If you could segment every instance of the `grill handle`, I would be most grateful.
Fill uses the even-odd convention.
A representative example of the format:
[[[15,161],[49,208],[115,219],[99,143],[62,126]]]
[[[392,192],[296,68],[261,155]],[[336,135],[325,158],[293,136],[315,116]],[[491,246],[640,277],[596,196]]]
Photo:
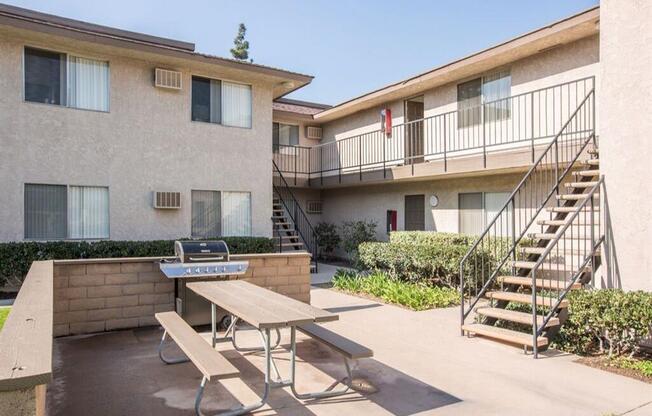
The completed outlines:
[[[220,256],[218,257],[203,257],[197,258],[189,257],[189,260],[192,261],[222,261],[224,260],[224,256]]]

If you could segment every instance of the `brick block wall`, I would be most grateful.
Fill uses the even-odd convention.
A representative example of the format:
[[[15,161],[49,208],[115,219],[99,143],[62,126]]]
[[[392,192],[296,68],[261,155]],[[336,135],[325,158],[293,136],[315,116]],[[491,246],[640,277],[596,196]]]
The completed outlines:
[[[147,326],[158,325],[153,315],[157,312],[174,310],[174,282],[164,276],[160,271],[157,263],[161,258],[124,258],[112,259],[59,260],[54,262],[54,336],[60,336],[91,333]],[[241,255],[233,255],[230,259],[250,261],[247,273],[238,278],[307,303],[310,303],[310,256],[303,252]]]

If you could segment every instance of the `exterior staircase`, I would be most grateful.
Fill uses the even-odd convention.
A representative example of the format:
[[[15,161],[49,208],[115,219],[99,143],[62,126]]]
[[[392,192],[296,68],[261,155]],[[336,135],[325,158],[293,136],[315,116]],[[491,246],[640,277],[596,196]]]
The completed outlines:
[[[594,92],[591,91],[527,173],[504,206],[474,244],[460,264],[460,273],[462,300],[461,313],[461,333],[468,336],[475,335],[523,347],[526,352],[531,350],[536,358],[539,351],[546,348],[568,317],[568,293],[592,284],[601,263],[600,249],[604,236],[600,212],[600,193],[603,181],[599,171],[599,151],[594,130]]]
[[[307,251],[312,254],[311,265],[311,273],[317,273],[317,236],[305,213],[301,207],[299,202],[295,197],[286,181],[275,162],[273,162],[274,174],[272,213],[273,241],[279,252],[292,251]]]

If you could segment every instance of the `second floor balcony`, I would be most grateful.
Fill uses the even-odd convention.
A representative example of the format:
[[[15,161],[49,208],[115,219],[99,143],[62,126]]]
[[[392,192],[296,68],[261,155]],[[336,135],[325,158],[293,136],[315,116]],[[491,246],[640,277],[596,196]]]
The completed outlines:
[[[522,171],[532,164],[541,150],[545,148],[575,112],[588,94],[595,88],[595,78],[587,77],[475,105],[463,105],[457,102],[457,109],[452,111],[427,111],[425,117],[392,126],[391,131],[378,129],[309,147],[274,145],[273,160],[291,185],[295,186],[330,187],[412,179],[443,175],[457,175],[486,171]],[[582,114],[583,124],[573,128],[572,134],[581,134],[592,129],[595,124],[595,107],[593,103],[587,111],[586,106],[580,110],[591,114]]]

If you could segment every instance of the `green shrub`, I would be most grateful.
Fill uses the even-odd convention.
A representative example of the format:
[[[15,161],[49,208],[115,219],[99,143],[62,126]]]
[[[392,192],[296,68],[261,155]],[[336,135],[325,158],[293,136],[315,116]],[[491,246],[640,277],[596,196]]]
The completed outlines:
[[[375,241],[377,223],[372,220],[362,220],[356,221],[344,222],[341,227],[341,231],[344,251],[346,252],[353,264],[358,265],[359,255],[358,249],[360,244],[366,242]]]
[[[340,242],[340,237],[337,231],[337,227],[333,224],[324,222],[319,222],[315,228],[315,232],[317,236],[317,240],[320,251],[320,257],[324,256],[328,258],[332,256],[333,251],[339,246]]]
[[[640,291],[626,292],[614,289],[604,289],[602,290],[584,290],[572,291],[569,295],[569,317],[554,340],[554,347],[573,353],[580,354],[606,353],[610,356],[627,354],[632,355],[638,351],[640,341],[648,336],[652,323],[652,293]]]
[[[42,260],[66,259],[101,258],[132,257],[151,257],[170,256],[174,255],[174,240],[134,241],[114,241],[108,240],[95,242],[73,241],[35,242],[22,242],[0,243],[0,286],[4,285],[9,281],[19,283],[26,274],[33,261]],[[274,251],[274,245],[271,239],[259,237],[223,237],[227,244],[232,254],[257,253],[266,253]]]
[[[462,244],[470,247],[477,239],[479,237],[456,233],[437,232],[429,231],[395,231],[390,233],[389,238],[389,242],[393,243],[406,244]]]
[[[647,377],[652,377],[652,360],[644,360],[646,359],[639,360],[630,358],[622,357],[618,357],[611,360],[610,364],[620,368],[623,368],[633,370]]]
[[[405,306],[415,310],[422,310],[459,305],[459,295],[457,291],[449,288],[431,287],[423,284],[403,282],[392,278],[383,273],[377,272],[368,275],[364,275],[353,272],[339,270],[333,278],[333,287],[351,293],[364,293],[380,299],[386,302]]]
[[[469,244],[416,244],[375,242],[361,244],[359,249],[360,255],[360,262],[366,269],[386,272],[392,277],[399,280],[424,283],[436,286],[446,286],[455,289],[459,288],[460,262],[467,252],[470,246]],[[479,282],[475,282],[474,278],[480,278],[482,269],[487,270],[495,264],[495,258],[485,251],[478,251],[478,261],[467,262],[465,272],[466,279],[465,286],[467,290],[474,289],[479,286]]]

